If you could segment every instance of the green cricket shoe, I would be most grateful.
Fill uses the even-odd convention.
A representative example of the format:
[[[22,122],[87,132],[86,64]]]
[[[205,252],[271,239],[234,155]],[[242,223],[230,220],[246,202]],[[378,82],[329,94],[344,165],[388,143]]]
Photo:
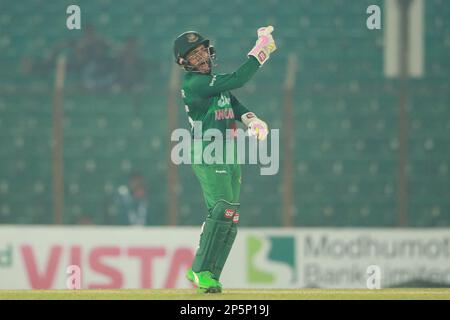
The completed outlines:
[[[190,269],[188,269],[186,273],[186,277],[187,279],[195,284],[196,284],[195,281],[194,273],[191,267]],[[222,286],[221,282],[218,281],[220,280],[215,279],[214,276],[212,276],[213,280],[216,280],[220,288],[222,288]]]
[[[191,268],[186,271],[186,278],[194,284],[198,289],[198,293],[222,293],[222,284],[218,281],[213,278],[213,274],[209,271],[205,271],[196,273]]]

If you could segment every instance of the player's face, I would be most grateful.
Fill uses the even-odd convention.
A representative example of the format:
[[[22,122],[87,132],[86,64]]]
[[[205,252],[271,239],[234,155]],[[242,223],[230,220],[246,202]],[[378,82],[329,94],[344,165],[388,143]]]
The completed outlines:
[[[189,53],[187,57],[188,62],[193,66],[199,71],[202,73],[210,73],[209,54],[208,50],[204,45],[200,45]]]

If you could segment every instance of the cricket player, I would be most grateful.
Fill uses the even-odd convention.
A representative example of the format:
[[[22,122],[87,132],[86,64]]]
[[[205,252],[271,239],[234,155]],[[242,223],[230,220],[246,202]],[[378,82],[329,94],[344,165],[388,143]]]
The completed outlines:
[[[174,43],[175,62],[183,68],[186,72],[182,86],[181,93],[193,132],[195,132],[194,125],[200,123],[202,135],[207,129],[218,129],[223,135],[224,140],[235,139],[235,135],[229,133],[236,129],[236,121],[241,121],[248,129],[248,133],[263,141],[269,132],[267,124],[241,104],[231,92],[231,90],[243,87],[264,64],[276,49],[276,45],[272,36],[273,26],[268,26],[257,29],[258,38],[254,46],[247,55],[247,59],[235,72],[228,74],[213,74],[212,69],[214,64],[215,54],[214,49],[209,40],[194,31],[189,31],[178,36]],[[199,244],[192,267],[187,271],[186,276],[202,293],[221,293],[222,285],[219,280],[220,276],[237,234],[237,224],[239,220],[239,201],[241,178],[241,169],[234,156],[234,163],[218,163],[208,164],[204,163],[192,164],[193,172],[199,180],[208,212],[206,220],[203,224]],[[206,147],[212,140],[202,136],[202,146]],[[192,158],[196,151],[192,148]],[[194,140],[200,137],[193,136]]]

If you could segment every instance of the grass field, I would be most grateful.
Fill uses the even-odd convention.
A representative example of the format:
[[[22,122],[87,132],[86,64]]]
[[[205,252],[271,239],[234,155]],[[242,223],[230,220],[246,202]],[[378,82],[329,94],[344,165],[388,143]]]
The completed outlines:
[[[416,288],[418,289],[410,288],[406,289],[383,289],[375,290],[353,289],[232,289],[226,290],[221,294],[200,294],[196,293],[195,289],[155,289],[141,290],[137,289],[133,290],[129,289],[117,290],[0,290],[0,300],[13,299],[17,300],[26,299],[45,299],[49,300],[54,299],[62,300],[64,299],[73,300],[77,299],[92,300],[140,300],[144,299],[153,300],[266,300],[376,300],[408,300],[413,299],[436,300],[450,300],[450,289],[444,288],[434,289]]]

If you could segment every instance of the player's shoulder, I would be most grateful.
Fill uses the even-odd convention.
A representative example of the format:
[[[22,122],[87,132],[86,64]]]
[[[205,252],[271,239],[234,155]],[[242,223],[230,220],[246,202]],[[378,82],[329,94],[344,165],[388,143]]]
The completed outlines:
[[[215,76],[210,74],[206,74],[188,73],[185,77],[183,83],[183,88],[185,91],[194,93],[200,91],[205,88],[208,87]]]

